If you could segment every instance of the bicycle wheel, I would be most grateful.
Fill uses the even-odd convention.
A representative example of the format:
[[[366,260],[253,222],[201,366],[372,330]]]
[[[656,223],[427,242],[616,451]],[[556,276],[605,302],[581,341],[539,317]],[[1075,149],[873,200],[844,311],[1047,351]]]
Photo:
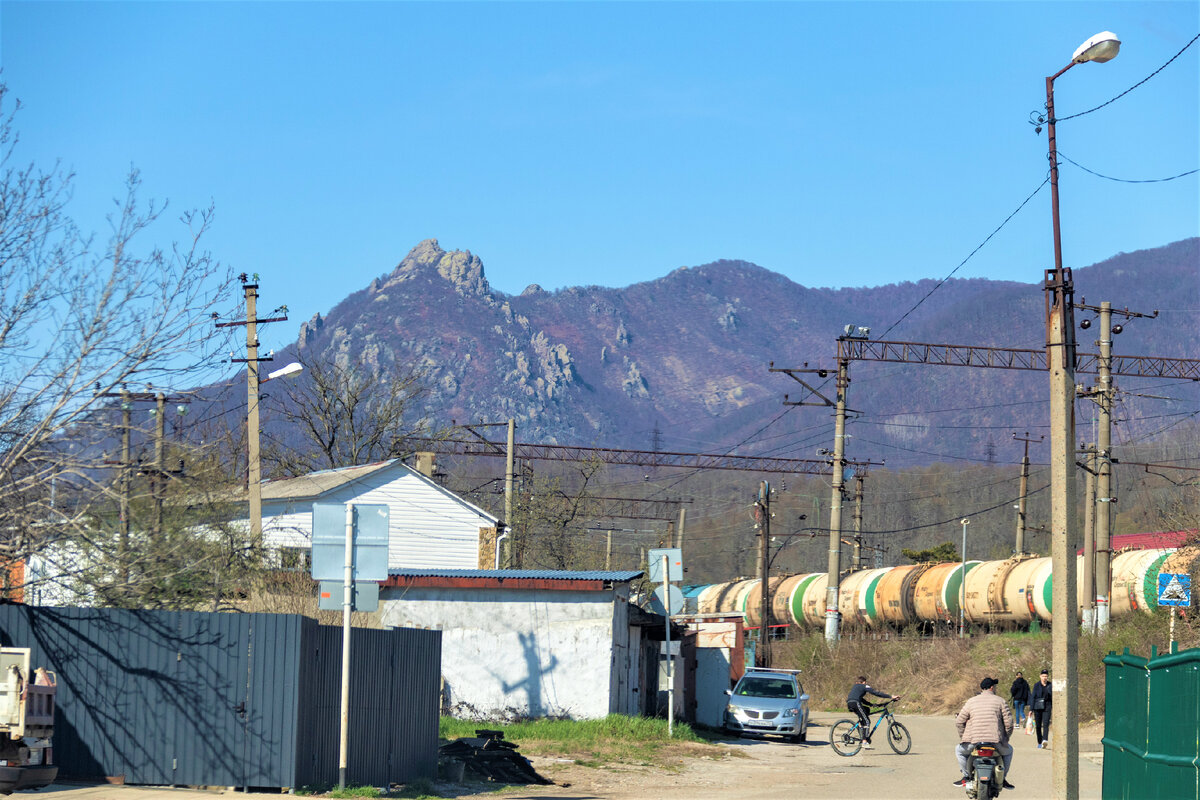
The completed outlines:
[[[835,752],[840,755],[849,757],[858,753],[862,746],[861,732],[856,721],[844,719],[835,723],[830,730],[830,743]]]
[[[906,754],[910,751],[912,742],[911,737],[907,729],[901,723],[893,721],[889,723],[887,735],[888,744],[894,752],[900,755]]]

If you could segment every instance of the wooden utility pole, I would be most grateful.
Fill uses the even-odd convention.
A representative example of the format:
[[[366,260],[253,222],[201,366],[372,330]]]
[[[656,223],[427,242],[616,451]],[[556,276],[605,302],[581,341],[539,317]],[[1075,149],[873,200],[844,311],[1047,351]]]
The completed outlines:
[[[770,486],[764,479],[761,483],[756,505],[756,516],[759,522],[759,563],[760,597],[761,608],[757,664],[765,667],[770,665],[769,644],[770,611],[769,578],[770,506]]]
[[[130,579],[130,572],[128,558],[131,526],[130,511],[131,471],[131,422],[132,400],[130,393],[123,386],[121,392],[121,410],[122,414],[121,431],[121,446],[119,508],[120,528],[118,550],[121,580],[124,587],[128,586]]]

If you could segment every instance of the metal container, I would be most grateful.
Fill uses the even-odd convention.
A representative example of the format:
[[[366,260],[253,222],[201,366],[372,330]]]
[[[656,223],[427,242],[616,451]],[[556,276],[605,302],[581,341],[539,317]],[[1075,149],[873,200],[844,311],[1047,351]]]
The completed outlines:
[[[826,598],[828,582],[828,573],[821,573],[806,587],[802,601],[803,617],[806,624],[816,627],[825,625],[826,605]]]
[[[949,621],[950,615],[946,607],[944,594],[946,582],[952,574],[956,575],[961,567],[960,563],[940,563],[932,566],[922,574],[918,580],[914,593],[914,608],[919,619],[926,622]]]
[[[1003,615],[1006,620],[1019,624],[1031,622],[1037,615],[1036,607],[1033,603],[1030,588],[1032,577],[1048,559],[1032,557],[1023,557],[1018,560],[1007,573],[1002,589]]]
[[[1149,612],[1157,607],[1157,576],[1159,568],[1174,551],[1160,549],[1121,552],[1112,559],[1112,588],[1110,598],[1110,613],[1113,617],[1139,610]]]
[[[746,579],[711,585],[699,594],[697,605],[700,613],[718,613],[743,612],[744,610],[738,603],[740,595],[748,583],[757,583],[756,579]]]
[[[899,626],[911,624],[918,620],[914,605],[916,586],[921,575],[930,568],[929,563],[896,567],[890,570],[879,579],[876,588],[876,601],[882,621]]]
[[[894,568],[878,568],[855,573],[842,580],[839,598],[839,606],[845,621],[853,620],[861,624],[873,627],[882,624],[877,601],[877,587],[881,578]]]
[[[761,581],[755,580],[744,596],[743,602],[746,616],[746,626],[751,627],[759,627],[762,623],[762,612]],[[775,617],[773,599],[778,591],[786,576],[771,577],[768,581],[768,602],[772,610],[771,624],[790,624],[791,620],[787,617]]]
[[[773,619],[778,622],[786,620],[790,624],[802,627],[807,627],[803,614],[802,599],[807,586],[824,573],[810,573],[801,575],[796,575],[784,578],[772,596],[772,609]]]

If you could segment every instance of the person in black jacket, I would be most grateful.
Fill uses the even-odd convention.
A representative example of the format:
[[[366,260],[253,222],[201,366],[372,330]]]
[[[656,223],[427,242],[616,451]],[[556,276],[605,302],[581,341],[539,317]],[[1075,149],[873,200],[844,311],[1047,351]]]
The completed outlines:
[[[867,685],[865,676],[859,676],[847,697],[847,708],[858,716],[862,728],[864,740],[864,749],[872,749],[870,735],[870,719],[869,715],[872,710],[871,704],[865,700],[865,695],[869,694],[891,700],[899,699],[899,696],[889,695],[878,691]]]
[[[1010,689],[1010,695],[1012,702],[1016,726],[1020,727],[1024,723],[1025,717],[1025,709],[1029,702],[1030,696],[1030,687],[1027,681],[1023,677],[1022,672],[1018,671],[1015,679],[1012,683]]]
[[[1047,670],[1041,670],[1039,681],[1033,685],[1030,697],[1030,706],[1035,718],[1036,733],[1039,749],[1046,747],[1050,729],[1053,696]]]

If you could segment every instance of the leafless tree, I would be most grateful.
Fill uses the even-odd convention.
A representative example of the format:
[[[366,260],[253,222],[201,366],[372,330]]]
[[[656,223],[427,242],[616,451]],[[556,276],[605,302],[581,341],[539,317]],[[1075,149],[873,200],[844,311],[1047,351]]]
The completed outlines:
[[[397,367],[377,374],[370,366],[328,359],[305,349],[299,357],[305,369],[295,380],[285,382],[272,393],[270,404],[272,416],[287,425],[270,426],[263,458],[271,472],[278,475],[299,475],[318,470],[366,464],[408,454],[405,437],[430,435],[428,419],[418,410],[418,400],[427,390],[424,373],[418,368]],[[293,438],[283,439],[277,431],[286,431]]]
[[[86,539],[113,520],[104,505],[114,496],[103,452],[105,440],[112,444],[114,411],[105,407],[128,386],[177,385],[212,363],[211,310],[221,301],[229,280],[199,243],[212,222],[212,208],[179,217],[184,232],[180,241],[164,249],[144,241],[167,225],[165,204],[140,201],[138,171],[131,171],[104,238],[85,235],[66,212],[73,175],[57,164],[50,168],[16,164],[14,118],[19,107],[0,84],[0,557],[21,561],[56,542]]]

